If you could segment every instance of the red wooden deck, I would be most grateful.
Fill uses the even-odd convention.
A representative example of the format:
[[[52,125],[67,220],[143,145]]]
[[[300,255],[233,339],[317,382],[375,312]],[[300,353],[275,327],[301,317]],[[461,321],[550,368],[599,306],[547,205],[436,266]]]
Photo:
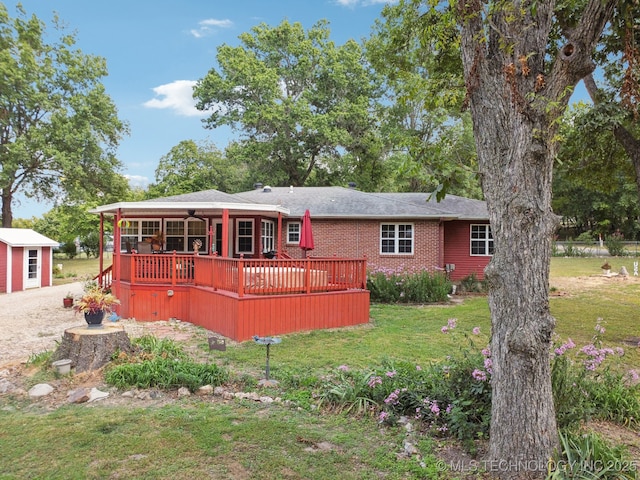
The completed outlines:
[[[161,255],[122,254],[118,273],[113,273],[113,288],[121,302],[120,315],[140,321],[150,321],[177,318],[209,329],[237,341],[249,340],[254,335],[262,336],[363,324],[369,322],[369,293],[366,289],[366,259],[302,259],[252,260],[175,254]]]

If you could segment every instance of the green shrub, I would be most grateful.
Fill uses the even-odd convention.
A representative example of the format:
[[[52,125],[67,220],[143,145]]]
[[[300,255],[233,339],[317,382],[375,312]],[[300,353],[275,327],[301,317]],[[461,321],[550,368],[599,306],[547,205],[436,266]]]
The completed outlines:
[[[369,272],[367,280],[367,286],[373,302],[384,303],[433,303],[447,301],[452,285],[449,279],[441,272],[432,273],[426,270],[410,271],[386,269],[379,269]]]
[[[487,289],[486,281],[482,281],[478,279],[475,273],[471,273],[465,277],[460,281],[459,286],[458,293],[486,293]]]
[[[625,239],[622,234],[618,233],[614,233],[614,234],[606,236],[604,243],[608,251],[611,256],[625,256],[626,252],[623,240]]]
[[[185,387],[192,391],[204,385],[218,386],[228,381],[229,375],[226,370],[213,364],[203,364],[190,361],[181,346],[171,339],[159,339],[151,335],[146,335],[135,339],[132,343],[137,350],[136,354],[129,356],[120,354],[116,356],[114,363],[105,373],[105,381],[109,384],[121,389],[133,387],[144,388],[156,387],[166,389]]]

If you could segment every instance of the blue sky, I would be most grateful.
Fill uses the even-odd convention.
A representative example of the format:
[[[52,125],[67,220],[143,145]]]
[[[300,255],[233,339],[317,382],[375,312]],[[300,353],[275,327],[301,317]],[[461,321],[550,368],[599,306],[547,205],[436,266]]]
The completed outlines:
[[[47,31],[55,36],[51,21],[54,10],[70,31],[76,31],[77,47],[86,53],[106,57],[109,74],[103,81],[107,91],[118,107],[119,117],[130,124],[130,136],[121,141],[117,157],[126,165],[122,173],[128,176],[132,185],[145,184],[153,180],[159,159],[182,140],[209,140],[223,150],[230,136],[229,129],[205,130],[201,124],[202,115],[194,109],[190,86],[215,66],[216,48],[222,44],[237,45],[240,34],[261,23],[276,26],[284,20],[300,22],[306,30],[320,19],[329,20],[332,40],[340,45],[350,38],[359,40],[369,35],[371,27],[387,0],[90,0],[10,0],[4,2],[12,18],[16,16],[16,4],[21,2],[28,15],[35,14],[47,24]],[[40,215],[51,208],[52,204],[35,203],[22,198],[19,204],[14,204],[14,218],[28,218]]]

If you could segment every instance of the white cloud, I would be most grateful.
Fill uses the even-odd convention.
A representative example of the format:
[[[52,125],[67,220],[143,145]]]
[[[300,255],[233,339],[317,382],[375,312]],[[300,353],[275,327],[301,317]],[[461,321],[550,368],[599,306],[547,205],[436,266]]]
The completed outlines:
[[[131,175],[125,174],[124,176],[128,181],[130,187],[133,188],[139,187],[144,189],[149,185],[150,181],[148,177],[139,175]]]
[[[200,111],[195,108],[195,101],[193,98],[193,91],[196,81],[188,80],[178,80],[171,83],[158,86],[152,89],[157,97],[147,101],[143,105],[148,108],[165,109],[172,109],[178,114],[184,116],[203,116],[207,113]]]
[[[190,30],[191,35],[197,38],[200,38],[214,34],[221,29],[229,28],[233,26],[233,21],[226,19],[222,20],[214,19],[208,19],[198,22],[199,28]]]

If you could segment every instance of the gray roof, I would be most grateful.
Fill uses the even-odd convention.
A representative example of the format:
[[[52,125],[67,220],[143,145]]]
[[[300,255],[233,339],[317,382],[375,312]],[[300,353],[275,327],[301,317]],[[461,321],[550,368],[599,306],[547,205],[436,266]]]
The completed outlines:
[[[177,202],[181,203],[198,202],[209,202],[214,203],[218,202],[223,203],[251,203],[240,198],[234,195],[223,192],[214,189],[195,192],[165,197],[151,199],[143,201],[140,203],[169,202]]]
[[[427,193],[377,193],[363,192],[353,188],[335,187],[271,187],[238,193],[233,196],[248,202],[280,205],[288,209],[291,217],[302,217],[307,208],[313,218],[350,218],[429,219],[488,219],[485,202],[449,195],[441,202],[437,202]]]

